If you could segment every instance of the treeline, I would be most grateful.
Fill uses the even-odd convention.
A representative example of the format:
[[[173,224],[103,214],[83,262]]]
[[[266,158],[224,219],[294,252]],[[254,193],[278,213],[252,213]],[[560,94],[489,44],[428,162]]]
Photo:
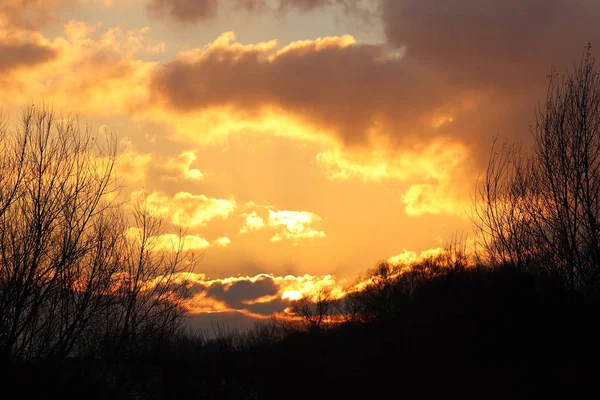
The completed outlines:
[[[199,333],[185,332],[170,336],[140,355],[118,359],[68,359],[58,371],[43,363],[33,376],[30,368],[14,373],[22,392],[31,387],[25,384],[32,379],[42,384],[47,393],[54,391],[62,396],[94,398],[219,399],[323,398],[378,398],[390,393],[422,396],[445,395],[480,396],[488,398],[535,398],[549,396],[585,398],[600,394],[599,380],[600,332],[595,319],[599,305],[585,296],[565,289],[563,283],[550,278],[544,279],[508,265],[472,265],[449,251],[407,267],[382,263],[365,274],[370,283],[361,290],[336,301],[319,295],[314,302],[299,301],[294,305],[298,319],[276,318],[259,323],[249,331],[239,332],[233,327],[215,325],[211,339]]]

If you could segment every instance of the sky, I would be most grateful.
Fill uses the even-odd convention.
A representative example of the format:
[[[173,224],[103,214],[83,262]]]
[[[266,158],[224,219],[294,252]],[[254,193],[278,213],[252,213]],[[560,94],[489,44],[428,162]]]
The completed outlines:
[[[474,233],[469,215],[476,184],[486,165],[494,139],[529,141],[529,127],[536,123],[536,105],[545,98],[549,73],[562,74],[581,58],[585,45],[600,46],[600,0],[0,0],[0,111],[15,123],[24,105],[42,102],[65,114],[75,114],[99,136],[117,135],[119,143],[118,174],[124,178],[126,196],[133,201],[147,195],[148,204],[171,225],[161,239],[168,240],[178,227],[186,228],[185,248],[203,255],[190,276],[196,286],[188,303],[195,326],[219,319],[242,327],[285,309],[293,298],[325,289],[341,294],[380,261],[409,262],[436,252],[458,234],[469,237]]]

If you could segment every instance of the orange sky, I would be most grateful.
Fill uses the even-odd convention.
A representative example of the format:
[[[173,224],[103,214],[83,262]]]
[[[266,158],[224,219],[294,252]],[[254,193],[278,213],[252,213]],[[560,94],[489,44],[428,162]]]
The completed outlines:
[[[528,140],[528,125],[535,122],[534,106],[545,94],[546,77],[553,65],[561,72],[580,56],[586,43],[600,43],[600,2],[592,0],[463,0],[448,2],[426,0],[0,0],[0,109],[16,123],[20,108],[32,102],[45,102],[64,114],[76,113],[100,135],[117,134],[120,144],[119,172],[126,182],[126,195],[133,199],[147,192],[151,206],[174,226],[186,226],[185,247],[205,254],[192,277],[199,287],[190,307],[204,319],[215,311],[227,311],[231,321],[241,323],[238,315],[264,316],[284,309],[290,300],[281,298],[285,292],[310,293],[325,286],[339,291],[355,282],[359,274],[382,260],[411,261],[447,243],[455,233],[473,234],[467,214],[478,176],[488,156],[493,137]]]

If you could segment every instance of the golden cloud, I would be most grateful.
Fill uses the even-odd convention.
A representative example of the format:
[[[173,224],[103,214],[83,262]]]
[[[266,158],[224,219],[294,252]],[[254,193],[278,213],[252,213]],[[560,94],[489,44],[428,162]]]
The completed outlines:
[[[313,226],[321,223],[323,218],[313,213],[305,211],[293,211],[283,210],[277,211],[269,210],[268,225],[279,230],[270,240],[274,242],[285,240],[291,240],[295,246],[302,240],[322,237],[326,236],[325,232],[313,228]]]
[[[201,227],[206,226],[212,219],[225,219],[233,213],[237,206],[234,199],[224,199],[210,198],[204,195],[195,195],[188,192],[178,192],[172,197],[161,191],[155,191],[147,195],[137,191],[131,196],[136,200],[145,196],[146,207],[154,214],[158,216],[170,219],[175,225],[189,227]]]
[[[265,117],[280,114],[293,121],[316,138],[323,136],[342,140],[347,143],[363,143],[378,134],[412,137],[432,133],[431,120],[438,114],[438,110],[448,106],[450,99],[424,96],[410,99],[398,96],[398,92],[434,90],[439,94],[445,93],[445,86],[432,77],[423,85],[425,71],[419,71],[393,57],[385,57],[389,50],[385,46],[357,44],[353,36],[327,37],[297,42],[278,48],[276,40],[250,45],[237,44],[233,32],[226,32],[206,47],[181,53],[175,60],[160,67],[154,75],[151,82],[152,103],[180,118],[206,122],[220,117],[226,120],[236,118],[256,126],[255,130],[260,129]],[[166,115],[147,112],[156,119],[166,119]],[[416,83],[413,76],[420,76]],[[235,131],[235,122],[230,129]]]
[[[200,181],[204,179],[204,175],[198,168],[191,168],[191,166],[197,157],[194,151],[186,151],[179,154],[177,157],[168,159],[164,164],[164,168],[171,174],[167,175],[163,175],[163,178],[172,179],[176,179],[180,178],[193,181]]]
[[[253,211],[249,214],[246,213],[245,218],[245,225],[241,228],[240,233],[245,233],[255,231],[265,227],[265,223],[262,217],[259,216],[256,211]]]
[[[118,156],[115,167],[116,175],[120,178],[124,179],[128,184],[136,185],[145,182],[151,162],[153,161],[153,155],[148,153],[142,154],[135,151],[132,141],[127,138],[121,139],[121,151]]]
[[[148,33],[148,28],[136,30],[124,31],[116,27],[100,32],[101,24],[91,25],[76,21],[69,21],[64,26],[64,35],[51,40],[36,32],[30,31],[14,31],[0,28],[0,39],[10,34],[13,38],[18,36],[22,42],[31,43],[49,50],[55,55],[34,68],[16,69],[10,76],[10,80],[0,81],[4,90],[0,94],[0,100],[6,105],[20,105],[34,98],[43,98],[59,109],[72,109],[73,104],[77,104],[77,112],[91,112],[97,115],[109,115],[128,114],[137,107],[148,103],[148,77],[158,63],[141,61],[135,58],[138,53],[155,44],[151,41],[145,44]]]
[[[426,183],[412,183],[402,196],[402,202],[408,215],[415,216],[426,214],[443,214],[467,217],[466,211],[470,204],[470,184],[475,181],[469,148],[464,144],[447,139],[439,138],[409,150],[401,149],[388,149],[384,146],[379,146],[377,150],[362,150],[346,151],[341,148],[330,149],[317,155],[317,161],[325,170],[329,178],[342,180],[359,179],[368,182],[375,182],[395,180],[405,182],[428,182]]]
[[[152,251],[162,252],[163,251],[172,252],[181,250],[184,251],[195,251],[207,249],[211,244],[206,239],[196,235],[182,235],[167,233],[148,238],[149,248]],[[141,228],[131,227],[125,231],[126,236],[131,240],[139,240],[139,238],[143,236]]]
[[[373,16],[380,0],[149,0],[147,7],[148,12],[153,18],[174,20],[178,23],[190,24],[215,18],[224,5],[229,12],[261,13],[268,12],[278,15],[293,11],[306,12],[333,5],[340,6],[346,15],[353,15],[365,19]]]
[[[345,279],[339,280],[333,275],[316,275],[306,274],[298,276],[290,275],[284,276],[264,273],[252,276],[240,276],[212,279],[201,273],[186,272],[179,274],[174,278],[174,282],[185,283],[191,291],[190,296],[183,300],[190,314],[236,312],[255,318],[265,318],[271,315],[281,315],[290,305],[291,301],[305,298],[316,302],[325,292],[331,300],[342,299],[349,293],[362,290],[372,282],[372,278],[368,276],[361,278],[353,283],[348,283]],[[396,256],[390,257],[387,261],[393,265],[407,267],[398,269],[398,274],[408,270],[412,265],[426,259],[433,258],[444,254],[444,248],[434,248],[418,252],[405,250]],[[468,240],[466,249],[470,251],[473,242]],[[160,284],[160,277],[147,284]]]
[[[231,240],[227,237],[222,237],[215,239],[213,242],[214,245],[221,247],[226,247],[230,245],[231,244]]]
[[[236,207],[235,199],[221,199],[209,198],[203,195],[196,195],[186,192],[177,192],[172,199],[172,203],[170,207],[171,211],[171,221],[178,225],[183,225],[192,227],[205,226],[210,221],[217,218],[225,219],[232,213]]]
[[[366,181],[396,180],[405,181],[414,179],[441,181],[449,179],[457,169],[463,167],[468,160],[469,155],[469,148],[461,143],[450,139],[438,138],[410,149],[391,149],[383,145],[373,150],[368,149],[362,150],[347,151],[339,147],[317,154],[317,160],[326,171],[329,177],[336,179],[347,179],[356,178]]]
[[[393,265],[407,265],[414,264],[428,258],[434,257],[438,255],[443,253],[444,249],[440,247],[439,248],[435,248],[421,251],[420,253],[413,251],[409,251],[405,249],[402,253],[391,257],[386,261]]]
[[[345,296],[344,281],[338,282],[332,275],[318,276],[309,275],[297,276],[290,275],[280,276],[269,274],[261,274],[254,276],[242,276],[219,279],[209,279],[203,274],[186,273],[180,278],[186,281],[193,294],[184,302],[191,314],[226,312],[238,311],[253,317],[264,317],[281,312],[288,306],[290,301],[303,297],[312,299],[318,297],[320,293],[327,291],[335,299]]]

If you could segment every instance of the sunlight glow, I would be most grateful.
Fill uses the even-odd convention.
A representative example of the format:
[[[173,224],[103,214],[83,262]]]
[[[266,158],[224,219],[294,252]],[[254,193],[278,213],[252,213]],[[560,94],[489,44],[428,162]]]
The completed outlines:
[[[303,296],[300,292],[292,290],[283,292],[282,299],[287,299],[291,301],[299,300],[299,299],[303,298]]]

